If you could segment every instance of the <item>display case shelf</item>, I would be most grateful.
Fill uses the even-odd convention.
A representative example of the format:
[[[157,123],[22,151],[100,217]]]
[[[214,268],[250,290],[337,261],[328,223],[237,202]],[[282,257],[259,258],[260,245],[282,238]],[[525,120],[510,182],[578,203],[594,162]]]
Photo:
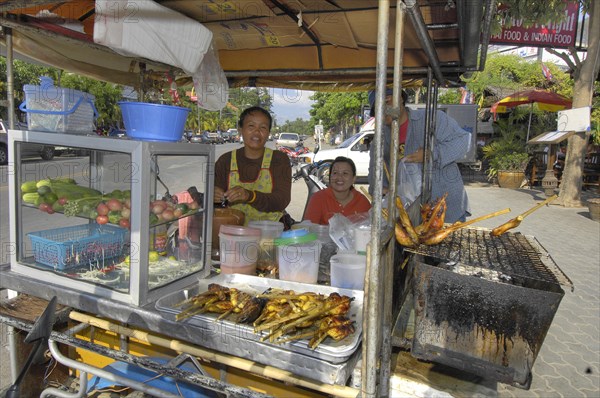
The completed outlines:
[[[9,135],[9,153],[14,162],[9,184],[11,240],[16,248],[11,255],[11,269],[18,273],[133,305],[142,306],[207,276],[211,268],[210,256],[213,188],[215,152],[213,146],[200,144],[152,142],[113,138],[10,130]],[[67,178],[78,186],[103,195],[98,200],[108,205],[109,198],[113,199],[110,221],[80,214],[66,216],[63,209],[43,211],[36,204],[23,202],[22,184],[33,181]],[[86,154],[78,157],[56,158],[51,161],[22,161],[21,153],[30,145],[49,144],[68,148],[69,152]],[[175,202],[198,205],[197,209],[178,208],[185,213],[178,215],[175,209],[161,200],[172,195]],[[166,214],[159,213],[157,222],[153,210],[154,205],[163,206]],[[130,192],[130,197],[123,199],[112,197],[117,191]],[[87,211],[99,211],[98,204],[93,200]],[[127,214],[121,213],[126,202],[129,207]],[[193,186],[194,197],[189,193]],[[117,241],[110,234],[118,235]]]

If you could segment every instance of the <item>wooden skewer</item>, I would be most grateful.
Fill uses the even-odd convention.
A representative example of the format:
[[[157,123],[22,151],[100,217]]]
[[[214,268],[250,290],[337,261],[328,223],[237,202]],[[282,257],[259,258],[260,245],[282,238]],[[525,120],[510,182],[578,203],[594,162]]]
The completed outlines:
[[[476,218],[465,222],[451,225],[450,226],[445,229],[447,230],[456,230],[467,226],[475,223],[481,221],[501,215],[509,212],[511,211],[510,207],[505,209],[501,210],[482,216]]]
[[[552,195],[554,196],[550,197],[531,208],[520,215],[523,219],[524,218],[545,205],[550,203],[555,200],[559,196],[557,195]]]

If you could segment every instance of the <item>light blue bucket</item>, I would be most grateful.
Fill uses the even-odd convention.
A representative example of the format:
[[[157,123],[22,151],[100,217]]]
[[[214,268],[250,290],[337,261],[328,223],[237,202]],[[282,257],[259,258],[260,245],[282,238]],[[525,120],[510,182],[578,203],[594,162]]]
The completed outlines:
[[[183,135],[186,121],[190,109],[188,108],[167,105],[136,102],[119,102],[127,135],[129,137],[141,140],[158,141],[166,141],[173,142],[180,141]]]

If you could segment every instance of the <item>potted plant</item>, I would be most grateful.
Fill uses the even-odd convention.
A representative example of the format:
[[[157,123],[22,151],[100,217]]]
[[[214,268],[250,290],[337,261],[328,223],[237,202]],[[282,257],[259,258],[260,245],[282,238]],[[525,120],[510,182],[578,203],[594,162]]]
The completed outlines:
[[[523,182],[525,179],[525,171],[530,158],[529,154],[522,152],[518,153],[514,153],[504,154],[495,158],[493,161],[490,161],[490,165],[495,168],[497,180],[500,187],[516,189],[521,187]]]

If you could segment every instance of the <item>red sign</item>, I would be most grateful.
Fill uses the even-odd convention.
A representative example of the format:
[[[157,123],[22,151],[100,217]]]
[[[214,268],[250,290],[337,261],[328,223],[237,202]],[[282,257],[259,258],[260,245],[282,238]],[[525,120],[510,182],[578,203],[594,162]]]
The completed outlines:
[[[578,13],[579,7],[578,2],[568,2],[565,12],[565,19],[559,23],[549,23],[545,25],[535,24],[528,28],[523,27],[522,20],[512,20],[512,27],[507,29],[503,28],[501,33],[490,36],[490,43],[537,47],[545,47],[566,48],[574,46],[575,38],[577,29]]]

